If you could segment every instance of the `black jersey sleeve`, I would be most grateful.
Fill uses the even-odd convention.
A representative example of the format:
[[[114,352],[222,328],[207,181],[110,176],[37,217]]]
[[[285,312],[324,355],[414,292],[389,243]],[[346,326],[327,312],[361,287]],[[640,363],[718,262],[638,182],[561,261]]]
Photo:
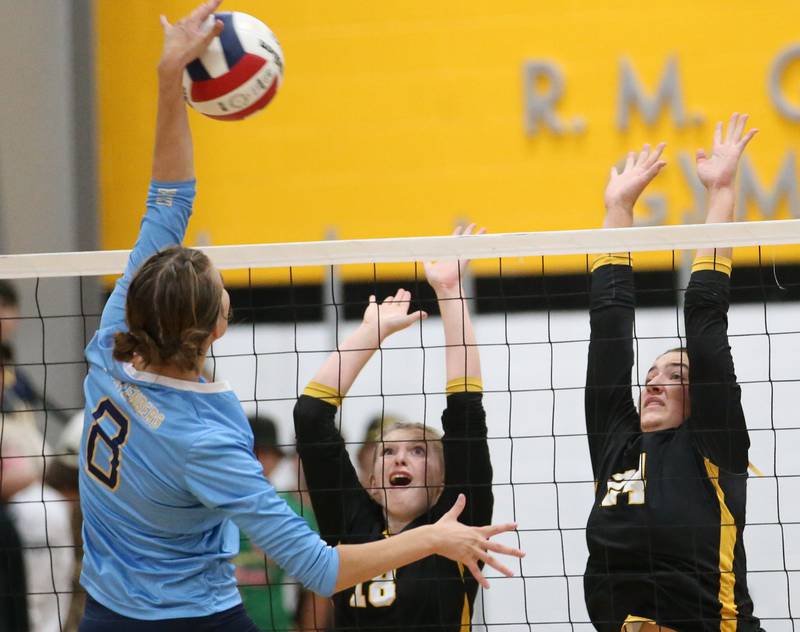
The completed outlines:
[[[336,427],[335,420],[337,407],[321,399],[302,394],[294,407],[294,419],[298,454],[301,460],[315,515],[323,539],[332,546],[339,544],[345,536],[357,534],[352,533],[358,514],[364,512],[371,513],[372,501],[361,484],[349,456],[342,436]]]
[[[457,392],[447,396],[447,406],[442,415],[444,434],[442,438],[445,472],[443,493],[432,510],[432,519],[437,520],[452,507],[459,493],[466,494],[466,506],[459,521],[472,525],[485,525],[490,523],[493,510],[492,478],[493,474],[487,440],[487,427],[481,392]]]
[[[727,333],[730,279],[726,273],[715,270],[698,270],[693,272],[685,296],[684,307],[690,380],[690,414],[687,425],[700,452],[718,466],[732,473],[745,473],[748,465],[749,438],[741,402],[741,390],[737,382]]]
[[[607,264],[596,268],[592,273],[590,308],[590,335],[585,394],[585,413],[589,446],[593,469],[596,479],[609,441],[620,433],[639,432],[639,421],[631,392],[631,376],[634,359],[633,351],[634,297],[633,271],[631,265]]]

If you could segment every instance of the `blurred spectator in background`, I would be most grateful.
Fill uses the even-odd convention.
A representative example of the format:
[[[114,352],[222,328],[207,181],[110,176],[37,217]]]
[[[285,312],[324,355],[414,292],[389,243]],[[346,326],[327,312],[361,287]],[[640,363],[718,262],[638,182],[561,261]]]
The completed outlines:
[[[367,489],[371,488],[370,477],[372,473],[376,446],[382,438],[383,428],[405,421],[405,420],[399,417],[390,415],[385,415],[381,413],[371,418],[369,422],[360,446],[356,454],[359,481],[364,488]]]
[[[6,513],[15,524],[22,546],[26,580],[16,586],[27,593],[28,620],[31,632],[60,632],[65,621],[70,598],[73,561],[73,541],[70,524],[70,510],[62,494],[44,483],[45,453],[50,454],[35,417],[24,401],[15,395],[13,376],[6,368],[3,372],[2,407],[2,425],[0,455],[4,463],[20,462],[27,472],[26,486],[16,486],[10,497]]]
[[[4,348],[0,348],[0,435],[2,439],[0,446],[0,632],[25,632],[29,631],[25,571],[22,548],[17,528],[9,512],[9,500],[18,492],[36,481],[36,469],[29,459],[11,456],[21,451],[14,443],[14,436],[8,436],[5,431],[7,426],[5,387],[5,363],[8,357]]]
[[[45,410],[57,422],[59,427],[63,426],[67,421],[67,417],[59,407],[47,400],[44,396],[32,383],[25,372],[15,365],[15,357],[13,343],[13,337],[18,326],[22,321],[18,295],[13,285],[5,280],[0,280],[0,350],[5,356],[5,396],[10,399],[10,404],[14,409]],[[44,432],[40,422],[40,430]]]
[[[47,460],[47,470],[45,476],[45,483],[62,495],[64,504],[69,515],[69,524],[71,535],[71,544],[69,550],[69,560],[65,554],[60,554],[61,561],[64,565],[63,570],[59,570],[59,582],[64,585],[67,596],[68,608],[61,597],[60,614],[63,625],[62,632],[76,632],[84,611],[86,594],[79,582],[82,558],[82,537],[81,533],[82,519],[78,491],[78,456],[82,434],[84,412],[80,411],[71,418],[61,435],[55,449],[55,458]],[[71,571],[68,576],[66,568]]]
[[[242,533],[239,556],[233,560],[237,568],[236,574],[245,609],[261,631],[311,630],[324,630],[328,628],[331,614],[330,600],[318,596],[285,577],[283,570],[270,560]],[[270,475],[286,456],[277,439],[277,427],[271,419],[261,416],[251,416],[249,420],[254,437],[254,452],[262,465],[265,477],[269,479]],[[302,474],[298,473],[296,490],[278,493],[298,515],[302,515],[314,530],[318,530],[309,501],[301,502]]]
[[[14,287],[8,281],[0,280],[0,350],[6,357],[6,380],[5,387],[8,396],[13,397],[29,408],[37,401],[37,395],[25,374],[13,366],[14,356],[12,342],[14,334],[21,320],[18,295]]]

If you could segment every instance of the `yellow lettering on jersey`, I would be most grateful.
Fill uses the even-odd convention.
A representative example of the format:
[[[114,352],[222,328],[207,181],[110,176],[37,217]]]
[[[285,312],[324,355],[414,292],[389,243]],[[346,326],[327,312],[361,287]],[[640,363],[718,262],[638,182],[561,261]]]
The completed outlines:
[[[645,501],[646,482],[645,477],[646,453],[640,453],[637,469],[630,469],[620,473],[613,474],[607,482],[607,492],[601,503],[602,507],[617,506],[619,495],[627,495],[627,505],[642,505]]]
[[[131,406],[142,419],[146,423],[153,429],[158,429],[165,417],[151,401],[143,394],[139,388],[132,384],[125,384],[119,383],[120,391]]]
[[[396,598],[396,587],[394,571],[389,571],[372,579],[367,585],[366,595],[364,588],[364,583],[359,583],[354,587],[354,591],[350,598],[349,603],[350,607],[362,608],[366,608],[368,603],[376,608],[387,607],[393,604]]]

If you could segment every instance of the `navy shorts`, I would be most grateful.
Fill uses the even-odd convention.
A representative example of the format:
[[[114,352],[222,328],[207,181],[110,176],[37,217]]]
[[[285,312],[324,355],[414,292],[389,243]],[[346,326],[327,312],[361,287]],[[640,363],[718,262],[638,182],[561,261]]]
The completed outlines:
[[[250,618],[241,604],[225,611],[206,616],[185,618],[154,620],[139,620],[120,615],[102,605],[87,595],[86,607],[78,632],[259,632],[257,627]]]

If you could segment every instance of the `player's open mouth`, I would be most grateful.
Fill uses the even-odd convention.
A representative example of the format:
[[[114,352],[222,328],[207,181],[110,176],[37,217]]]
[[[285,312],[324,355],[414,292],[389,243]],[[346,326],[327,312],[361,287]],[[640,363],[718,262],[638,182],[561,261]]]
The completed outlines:
[[[644,408],[647,408],[651,406],[655,406],[664,407],[666,403],[657,398],[646,398],[644,404]]]
[[[393,474],[390,478],[390,484],[393,486],[399,486],[404,487],[410,485],[411,481],[411,477],[405,474]]]

